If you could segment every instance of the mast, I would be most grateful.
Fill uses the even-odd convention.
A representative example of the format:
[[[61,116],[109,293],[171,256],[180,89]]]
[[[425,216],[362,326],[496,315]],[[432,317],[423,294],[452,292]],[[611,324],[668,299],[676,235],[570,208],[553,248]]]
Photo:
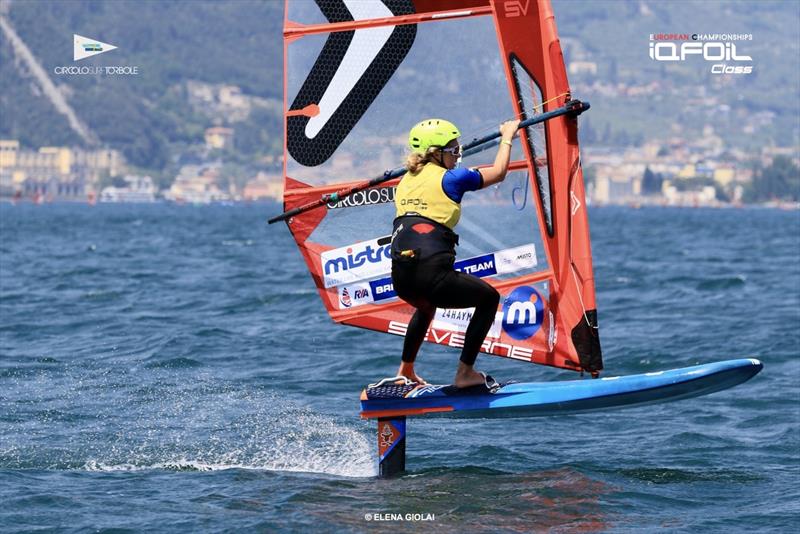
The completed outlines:
[[[572,362],[571,356],[577,354],[582,369],[596,374],[603,368],[598,330],[591,248],[583,176],[580,159],[576,117],[565,115],[546,122],[543,126],[547,166],[536,165],[538,155],[534,146],[535,131],[528,129],[521,135],[528,165],[528,171],[534,182],[535,197],[541,208],[538,212],[541,227],[546,229],[545,242],[549,259],[553,267],[553,284],[556,289],[551,298],[550,305],[557,320],[557,333],[552,358],[564,358],[564,362]],[[493,15],[504,62],[510,96],[520,117],[526,118],[533,110],[524,106],[526,99],[522,91],[535,91],[539,96],[540,111],[546,112],[563,105],[572,98],[550,0],[523,3],[492,0]],[[534,85],[526,87],[524,82],[529,80]]]

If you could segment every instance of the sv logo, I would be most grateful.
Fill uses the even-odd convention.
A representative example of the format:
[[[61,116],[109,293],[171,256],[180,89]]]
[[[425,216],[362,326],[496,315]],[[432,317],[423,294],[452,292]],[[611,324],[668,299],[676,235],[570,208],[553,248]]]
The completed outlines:
[[[518,17],[526,15],[528,11],[530,0],[525,0],[523,3],[523,0],[508,0],[503,3],[506,18]]]

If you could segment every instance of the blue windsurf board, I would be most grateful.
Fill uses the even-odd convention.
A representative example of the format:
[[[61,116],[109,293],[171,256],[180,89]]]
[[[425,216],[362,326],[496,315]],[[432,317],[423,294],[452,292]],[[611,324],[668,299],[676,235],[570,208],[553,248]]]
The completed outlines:
[[[650,404],[702,396],[735,386],[748,380],[764,367],[758,359],[736,359],[670,370],[631,375],[567,381],[504,384],[493,392],[482,386],[460,389],[450,385],[428,385],[392,383],[366,388],[361,395],[361,417],[366,418],[379,418],[422,415],[461,418],[527,417],[568,414]]]

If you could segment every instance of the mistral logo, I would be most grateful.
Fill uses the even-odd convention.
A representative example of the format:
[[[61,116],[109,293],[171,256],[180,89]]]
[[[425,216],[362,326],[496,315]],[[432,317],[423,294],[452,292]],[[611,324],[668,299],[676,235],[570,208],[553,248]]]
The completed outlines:
[[[113,50],[117,48],[116,46],[93,39],[82,36],[77,34],[73,34],[73,60],[77,61]]]
[[[503,315],[502,326],[504,331],[512,338],[518,340],[524,340],[533,336],[542,326],[545,305],[543,297],[534,287],[522,286],[514,289],[503,302]]]
[[[381,238],[362,242],[322,253],[321,258],[325,288],[384,275],[391,271],[391,238],[387,236]]]

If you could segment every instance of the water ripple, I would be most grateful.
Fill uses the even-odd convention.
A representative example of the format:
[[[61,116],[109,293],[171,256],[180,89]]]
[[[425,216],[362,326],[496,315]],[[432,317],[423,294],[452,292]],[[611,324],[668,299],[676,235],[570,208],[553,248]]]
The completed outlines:
[[[740,531],[791,531],[800,521],[800,492],[797,487],[800,440],[800,360],[800,220],[792,213],[764,210],[595,209],[590,211],[601,338],[609,376],[640,373],[730,358],[758,357],[766,369],[746,385],[699,399],[609,413],[530,420],[409,421],[407,474],[391,481],[375,480],[375,422],[358,420],[358,393],[363,385],[396,369],[403,339],[336,325],[327,315],[290,235],[282,228],[265,227],[264,218],[280,206],[0,206],[2,274],[0,298],[0,520],[5,530],[68,529],[327,531],[555,532]],[[497,376],[529,381],[574,379],[574,373],[482,356],[479,365]],[[417,362],[423,376],[438,381],[450,381],[459,356],[453,350],[425,345]],[[365,521],[365,513],[435,514],[435,520],[410,523]]]

